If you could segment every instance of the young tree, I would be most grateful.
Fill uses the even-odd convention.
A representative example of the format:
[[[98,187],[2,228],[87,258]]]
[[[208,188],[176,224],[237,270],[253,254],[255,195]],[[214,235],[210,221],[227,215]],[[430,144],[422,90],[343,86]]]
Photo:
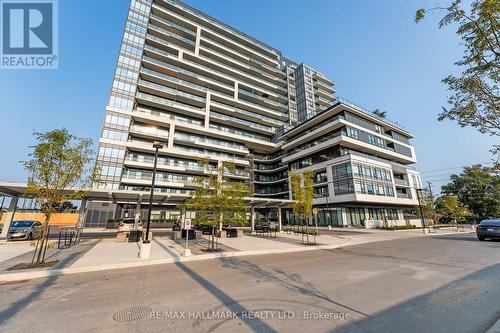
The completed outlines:
[[[438,120],[448,119],[457,121],[461,127],[470,126],[474,127],[482,133],[486,133],[491,135],[500,136],[500,100],[499,91],[500,69],[500,0],[473,0],[469,9],[464,7],[461,0],[454,0],[449,7],[440,7],[428,9],[419,9],[416,13],[415,21],[420,22],[428,11],[444,11],[445,15],[439,23],[439,29],[455,22],[458,26],[457,34],[461,37],[465,52],[463,58],[455,63],[463,70],[459,76],[449,75],[442,82],[446,84],[451,94],[448,100],[449,108],[443,107],[443,112],[439,115]],[[500,152],[494,148],[493,152]]]
[[[464,221],[468,217],[472,215],[467,207],[463,203],[459,201],[458,197],[454,196],[441,196],[436,201],[436,205],[437,211],[455,223]]]
[[[491,167],[487,167],[479,165],[474,165],[470,167],[464,167],[462,173],[458,174],[454,174],[450,176],[450,182],[442,187],[442,194],[450,196],[457,196],[460,201],[467,205],[473,214],[479,219],[490,218],[494,218],[500,216],[500,165],[496,164]]]
[[[64,129],[55,130],[44,133],[34,132],[34,136],[38,143],[33,147],[33,152],[29,154],[30,160],[21,162],[29,175],[26,193],[27,197],[33,197],[45,216],[41,231],[38,236],[32,262],[35,266],[39,266],[44,260],[49,220],[52,214],[57,212],[67,201],[83,199],[86,195],[86,191],[98,177],[98,168],[92,163],[93,159],[92,140],[78,138]]]
[[[313,178],[314,174],[313,171],[306,171],[302,174],[291,172],[290,176],[292,192],[292,207],[293,213],[301,219],[306,226],[307,240],[309,235],[308,228],[309,222],[313,209],[314,190],[313,187]]]
[[[193,221],[198,224],[207,224],[211,226],[211,239],[209,242],[209,249],[216,250],[215,233],[216,226],[219,225],[219,231],[222,231],[222,225],[223,221],[233,225],[243,225],[246,221],[246,214],[248,211],[248,206],[243,199],[251,193],[249,187],[243,183],[230,180],[228,176],[235,168],[234,164],[229,162],[220,162],[215,170],[208,168],[209,162],[203,159],[198,162],[207,168],[208,175],[197,177],[194,182],[199,186],[181,207],[187,210],[196,211],[196,217]]]

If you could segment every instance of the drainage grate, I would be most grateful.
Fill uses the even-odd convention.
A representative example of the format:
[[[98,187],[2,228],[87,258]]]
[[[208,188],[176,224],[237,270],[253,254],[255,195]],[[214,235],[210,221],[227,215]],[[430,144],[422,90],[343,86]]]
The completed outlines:
[[[139,306],[134,306],[120,310],[113,315],[113,319],[118,322],[135,321],[143,318],[150,314],[152,312],[152,308],[148,306],[144,306],[138,305]]]

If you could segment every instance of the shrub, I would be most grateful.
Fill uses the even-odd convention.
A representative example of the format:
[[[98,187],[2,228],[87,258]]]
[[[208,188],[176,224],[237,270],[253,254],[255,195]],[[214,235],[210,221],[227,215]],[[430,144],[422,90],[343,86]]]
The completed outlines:
[[[389,226],[380,227],[380,229],[387,230],[407,230],[414,229],[418,228],[414,225],[412,224],[410,225],[396,225],[388,227]]]

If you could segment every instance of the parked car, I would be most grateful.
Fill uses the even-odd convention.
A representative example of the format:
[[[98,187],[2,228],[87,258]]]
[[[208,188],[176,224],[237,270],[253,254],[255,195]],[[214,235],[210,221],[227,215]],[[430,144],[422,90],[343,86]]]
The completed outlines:
[[[134,230],[135,218],[124,218],[118,225],[118,233],[123,232],[129,232]],[[141,221],[139,220],[137,224],[137,230],[142,231],[143,231],[143,226]]]
[[[13,221],[9,229],[8,238],[14,240],[14,239],[25,240],[29,240],[33,239],[40,230],[42,225],[39,221],[31,220],[20,220],[18,221]]]
[[[483,220],[476,228],[476,232],[477,238],[481,241],[485,240],[487,238],[496,238],[500,239],[500,219],[491,219],[489,220]]]

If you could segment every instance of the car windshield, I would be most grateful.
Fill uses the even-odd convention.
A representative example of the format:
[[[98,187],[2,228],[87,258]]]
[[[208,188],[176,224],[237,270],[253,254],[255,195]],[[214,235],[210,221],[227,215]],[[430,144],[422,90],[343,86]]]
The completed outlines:
[[[12,225],[14,227],[31,227],[34,222],[32,221],[14,221]]]
[[[500,220],[485,220],[480,223],[482,225],[491,225],[500,226]]]
[[[481,222],[481,224],[494,225],[499,226],[500,228],[500,220],[485,220]]]

